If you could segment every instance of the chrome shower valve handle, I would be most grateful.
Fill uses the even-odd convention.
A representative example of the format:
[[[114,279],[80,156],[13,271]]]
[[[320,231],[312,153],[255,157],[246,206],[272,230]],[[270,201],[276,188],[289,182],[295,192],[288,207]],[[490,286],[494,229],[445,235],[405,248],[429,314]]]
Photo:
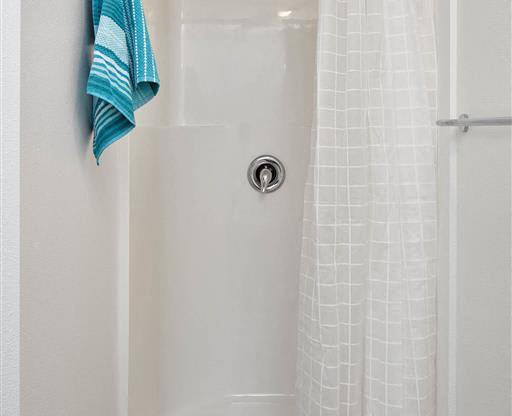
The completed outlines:
[[[265,167],[266,168],[262,169],[259,176],[260,176],[261,191],[262,193],[266,193],[269,186],[272,180],[273,175],[272,174],[271,170],[269,168]]]
[[[248,180],[252,187],[257,191],[261,193],[271,193],[276,191],[283,185],[285,178],[285,170],[281,161],[272,156],[265,155],[257,158],[250,164],[248,171]]]

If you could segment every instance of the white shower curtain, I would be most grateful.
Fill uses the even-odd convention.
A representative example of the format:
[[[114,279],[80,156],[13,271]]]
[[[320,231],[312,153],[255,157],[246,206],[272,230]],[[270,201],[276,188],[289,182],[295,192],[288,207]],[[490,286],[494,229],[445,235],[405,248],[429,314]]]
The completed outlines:
[[[432,0],[320,0],[317,64],[318,70],[315,127],[313,131],[311,160],[305,196],[305,212],[301,279],[297,373],[297,406],[299,415],[360,416],[422,416],[435,414],[436,400],[436,284],[436,217],[437,205],[435,164],[436,66]]]

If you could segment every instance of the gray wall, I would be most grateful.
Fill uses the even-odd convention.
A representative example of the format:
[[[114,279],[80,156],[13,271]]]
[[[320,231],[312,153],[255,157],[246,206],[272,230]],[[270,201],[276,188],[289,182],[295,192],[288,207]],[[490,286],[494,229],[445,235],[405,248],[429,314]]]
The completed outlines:
[[[123,333],[126,319],[122,301],[118,300],[126,263],[120,240],[126,231],[124,221],[127,217],[127,158],[126,143],[117,144],[105,152],[101,166],[97,168],[91,152],[90,121],[90,100],[85,93],[91,32],[89,1],[77,0],[23,0],[22,5],[22,89],[21,220],[22,224],[21,351],[21,403],[23,416],[111,416],[121,414],[123,383],[120,379],[124,369],[119,364],[118,344]]]

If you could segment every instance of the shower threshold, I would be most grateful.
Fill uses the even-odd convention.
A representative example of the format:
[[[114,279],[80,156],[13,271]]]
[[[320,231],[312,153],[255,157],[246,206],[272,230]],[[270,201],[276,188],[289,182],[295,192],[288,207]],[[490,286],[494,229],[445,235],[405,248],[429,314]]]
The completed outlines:
[[[291,394],[238,394],[236,395],[231,395],[218,399],[210,400],[198,405],[177,412],[172,416],[293,416],[295,405],[295,395]]]

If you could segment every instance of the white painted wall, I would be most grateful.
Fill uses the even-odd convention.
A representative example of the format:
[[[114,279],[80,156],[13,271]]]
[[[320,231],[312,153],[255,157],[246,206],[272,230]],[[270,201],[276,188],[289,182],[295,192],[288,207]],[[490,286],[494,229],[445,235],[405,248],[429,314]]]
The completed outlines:
[[[485,128],[472,130],[458,141],[458,242],[457,307],[457,416],[476,416],[485,414],[498,415],[511,415],[511,333],[511,257],[511,128]],[[464,0],[459,3],[459,29],[458,108],[463,112],[485,116],[511,115],[511,0]]]
[[[21,284],[21,415],[26,416],[108,416],[121,415],[126,397],[125,381],[121,378],[126,372],[122,359],[127,343],[125,304],[122,295],[126,294],[127,252],[126,244],[128,209],[127,191],[128,179],[126,142],[120,142],[106,152],[101,166],[97,167],[91,152],[90,117],[90,100],[85,93],[91,30],[89,1],[26,0],[22,2],[21,72],[21,176],[21,244],[22,275]]]
[[[20,328],[19,321],[20,245],[19,227],[20,223],[19,207],[20,201],[19,143],[20,133],[20,73],[20,6],[18,0],[0,0],[0,416],[19,416],[19,346]]]
[[[440,355],[439,416],[509,415],[511,411],[511,218],[511,129],[481,127],[464,134],[452,129],[441,129],[440,144],[441,221],[440,225],[441,251],[439,294]],[[438,2],[439,43],[440,51],[440,115],[454,117],[461,113],[477,116],[503,116],[512,114],[511,61],[511,0],[465,0],[457,2]]]

